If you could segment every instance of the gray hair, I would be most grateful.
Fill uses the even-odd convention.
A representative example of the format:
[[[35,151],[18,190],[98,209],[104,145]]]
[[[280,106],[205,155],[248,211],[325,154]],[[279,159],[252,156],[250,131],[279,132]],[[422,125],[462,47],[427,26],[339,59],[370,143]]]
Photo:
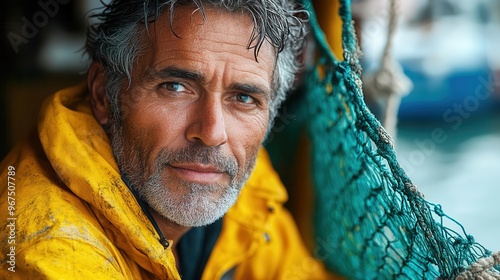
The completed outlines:
[[[86,51],[92,60],[100,63],[103,67],[107,77],[106,92],[111,108],[114,120],[121,122],[119,103],[119,93],[125,81],[131,82],[133,64],[139,55],[146,51],[146,42],[140,39],[147,28],[148,23],[156,21],[162,11],[167,8],[172,16],[177,5],[193,5],[200,10],[205,19],[203,5],[212,6],[232,12],[236,11],[249,13],[253,19],[254,28],[247,47],[254,50],[254,54],[256,61],[260,49],[265,40],[274,47],[276,54],[276,63],[273,75],[272,88],[274,92],[272,96],[269,111],[270,119],[268,129],[270,129],[279,107],[294,83],[295,75],[300,66],[297,57],[303,46],[305,31],[304,19],[296,15],[300,14],[307,18],[307,12],[299,10],[293,0],[145,0],[114,0],[110,4],[106,4],[101,12],[91,16],[97,18],[99,22],[89,27],[86,46]]]

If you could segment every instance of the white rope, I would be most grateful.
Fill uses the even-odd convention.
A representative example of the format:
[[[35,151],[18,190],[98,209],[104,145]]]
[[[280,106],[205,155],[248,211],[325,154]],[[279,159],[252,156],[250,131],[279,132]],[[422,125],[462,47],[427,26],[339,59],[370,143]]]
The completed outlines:
[[[468,269],[457,276],[455,280],[479,279],[489,280],[500,279],[500,273],[493,268],[496,266],[500,266],[500,252],[497,252],[488,257],[479,259],[476,263],[472,264]]]
[[[397,23],[397,0],[390,0],[390,12],[386,44],[384,50],[381,60],[379,69],[369,74],[365,75],[364,79],[364,88],[365,94],[370,95],[375,99],[381,102],[383,106],[383,112],[381,120],[384,127],[388,133],[394,137],[396,133],[397,117],[401,98],[409,93],[413,87],[411,80],[405,75],[401,66],[392,56],[392,45]]]

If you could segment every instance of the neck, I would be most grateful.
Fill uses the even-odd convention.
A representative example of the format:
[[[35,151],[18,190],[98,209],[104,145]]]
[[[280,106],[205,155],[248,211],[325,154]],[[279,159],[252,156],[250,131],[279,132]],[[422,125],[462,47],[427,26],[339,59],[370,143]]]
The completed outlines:
[[[166,238],[173,241],[173,249],[175,250],[177,244],[180,239],[190,228],[191,227],[187,227],[179,225],[163,217],[158,213],[152,209],[150,208],[149,210],[152,216],[158,225],[159,228]]]

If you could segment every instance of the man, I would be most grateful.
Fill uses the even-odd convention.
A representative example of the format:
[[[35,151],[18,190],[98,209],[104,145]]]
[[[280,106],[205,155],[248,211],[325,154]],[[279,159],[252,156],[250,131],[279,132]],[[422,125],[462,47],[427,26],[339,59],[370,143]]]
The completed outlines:
[[[306,251],[291,217],[282,205],[286,198],[286,193],[261,146],[276,114],[276,110],[293,81],[297,67],[295,57],[302,43],[303,28],[289,1],[140,1],[118,0],[108,4],[98,18],[102,21],[89,29],[87,51],[92,59],[86,84],[60,91],[46,101],[41,110],[37,135],[15,148],[2,162],[1,221],[7,223],[2,228],[2,275],[14,279],[181,279],[326,279],[327,275],[322,265]]]

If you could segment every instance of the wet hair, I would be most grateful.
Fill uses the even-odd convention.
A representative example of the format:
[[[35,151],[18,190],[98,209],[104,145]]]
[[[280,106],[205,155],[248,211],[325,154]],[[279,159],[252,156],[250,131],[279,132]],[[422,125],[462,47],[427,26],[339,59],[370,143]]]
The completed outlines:
[[[143,35],[147,29],[147,24],[156,21],[161,13],[165,10],[171,14],[171,29],[175,7],[182,5],[192,5],[194,9],[198,9],[205,19],[204,6],[215,7],[230,12],[243,12],[249,14],[253,20],[254,26],[247,48],[253,49],[256,61],[262,44],[266,41],[275,48],[276,60],[272,83],[273,93],[271,97],[269,129],[279,106],[294,83],[295,75],[300,66],[297,59],[297,55],[303,47],[305,30],[304,19],[307,15],[304,11],[299,9],[293,0],[141,0],[115,0],[105,5],[100,12],[90,16],[99,20],[88,28],[86,47],[86,52],[93,61],[97,61],[103,66],[106,76],[106,92],[114,119],[120,122],[119,94],[125,82],[131,83],[132,72],[134,63],[140,54],[147,51],[147,43]]]

